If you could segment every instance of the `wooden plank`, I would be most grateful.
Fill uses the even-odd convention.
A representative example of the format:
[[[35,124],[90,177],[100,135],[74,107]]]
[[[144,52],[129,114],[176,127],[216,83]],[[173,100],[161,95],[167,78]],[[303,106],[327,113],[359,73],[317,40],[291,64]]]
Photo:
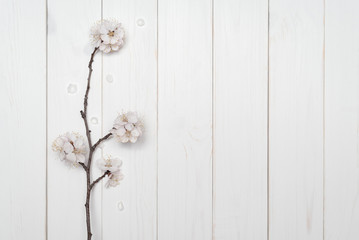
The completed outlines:
[[[124,179],[120,186],[110,189],[103,189],[103,225],[104,231],[103,238],[108,240],[115,239],[136,239],[156,240],[156,228],[157,164],[157,141],[157,50],[157,7],[156,0],[124,0],[120,1],[114,0],[104,0],[103,5],[104,18],[113,16],[122,23],[125,30],[125,45],[120,51],[103,57],[103,90],[103,115],[104,123],[103,134],[107,133],[112,127],[114,119],[123,111],[137,111],[143,119],[145,128],[144,135],[136,144],[122,144],[113,139],[107,142],[103,152],[106,154],[123,158]]]
[[[326,0],[325,35],[325,43],[326,47],[325,56],[325,74],[326,78],[325,87],[325,220],[325,239],[329,240],[340,239],[354,240],[359,238],[359,201],[358,197],[359,185],[358,118],[359,84],[359,44],[359,17],[357,13],[359,2],[347,0],[342,1],[334,0]]]
[[[192,240],[212,239],[212,112],[212,5],[210,0],[172,0],[164,1],[160,0],[158,4],[159,64],[158,122],[159,126],[158,139],[159,148],[158,154],[158,240]]]
[[[1,136],[0,140],[2,164],[0,171],[0,186],[1,190],[0,199],[0,239],[33,239],[44,240],[46,236],[46,100],[46,8],[43,1],[13,0],[15,1],[2,1],[0,12],[2,39],[0,49],[1,58],[0,63],[1,80],[0,97],[1,122],[0,126]]]
[[[233,0],[220,1],[216,0],[214,7],[214,55],[215,93],[214,164],[214,238],[219,240],[240,239],[263,239],[267,239],[267,89],[268,79],[267,66],[268,24],[268,9],[267,0],[259,0],[253,1],[243,0],[239,1]]]
[[[301,1],[291,0],[271,0],[270,4],[269,75],[269,162],[269,238],[278,240],[297,239],[323,239],[323,79],[324,17],[324,2],[320,0],[305,0]]]
[[[93,0],[89,1],[64,1],[48,0],[48,142],[49,149],[48,170],[48,238],[52,240],[60,239],[77,240],[86,238],[85,210],[84,206],[86,194],[86,177],[82,168],[68,168],[57,157],[51,149],[51,145],[54,139],[59,135],[69,131],[79,132],[86,138],[84,123],[79,112],[83,107],[83,102],[87,81],[88,70],[87,66],[93,49],[90,44],[89,31],[93,23],[101,18],[101,2]],[[93,65],[94,71],[92,77],[88,111],[93,142],[101,136],[101,55],[97,54]],[[91,208],[92,212],[92,230],[94,239],[99,239],[101,235],[101,188],[97,187],[92,194]],[[93,174],[96,178],[100,173],[97,169]]]

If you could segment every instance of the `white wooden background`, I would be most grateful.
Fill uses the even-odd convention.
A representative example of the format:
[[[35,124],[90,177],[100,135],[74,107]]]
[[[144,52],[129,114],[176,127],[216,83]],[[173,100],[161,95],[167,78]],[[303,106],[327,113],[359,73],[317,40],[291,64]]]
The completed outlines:
[[[0,176],[0,240],[73,240],[86,239],[84,204],[85,176],[81,169],[67,169],[50,149],[55,136],[70,130],[85,132],[80,116],[90,51],[88,29],[100,17],[115,17],[123,23],[126,31],[126,45],[118,54],[96,55],[89,111],[94,140],[107,132],[118,112],[134,109],[144,116],[146,131],[141,141],[134,145],[120,145],[114,141],[108,142],[102,153],[121,156],[124,160],[125,179],[118,189],[106,189],[102,186],[97,187],[92,200],[94,240],[355,240],[359,239],[359,4],[354,0],[46,0],[1,0],[0,17],[0,64],[0,136],[1,159]]]

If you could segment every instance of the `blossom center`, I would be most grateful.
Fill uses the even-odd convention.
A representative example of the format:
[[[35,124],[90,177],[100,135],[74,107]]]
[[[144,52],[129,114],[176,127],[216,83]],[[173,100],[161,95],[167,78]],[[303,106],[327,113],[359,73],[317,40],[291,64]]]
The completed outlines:
[[[74,148],[73,153],[78,154],[82,153],[82,151],[80,149]]]
[[[115,34],[115,32],[113,31],[111,31],[107,34],[111,37],[113,37]]]
[[[109,159],[107,160],[106,161],[105,167],[109,168],[112,167],[112,164],[110,160]]]

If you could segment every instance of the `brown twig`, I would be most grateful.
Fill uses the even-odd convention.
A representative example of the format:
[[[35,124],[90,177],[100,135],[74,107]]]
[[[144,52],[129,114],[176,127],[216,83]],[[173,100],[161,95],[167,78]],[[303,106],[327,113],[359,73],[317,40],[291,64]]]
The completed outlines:
[[[89,148],[89,154],[88,161],[87,165],[83,163],[78,163],[82,166],[86,173],[87,187],[86,200],[85,207],[86,211],[87,237],[88,240],[91,240],[92,237],[91,226],[90,205],[91,191],[95,185],[111,172],[107,171],[101,176],[91,183],[91,166],[93,154],[94,152],[101,142],[109,138],[113,134],[109,133],[101,138],[93,145],[91,139],[91,131],[89,128],[87,116],[88,98],[90,87],[91,78],[93,70],[92,68],[92,64],[94,60],[94,57],[99,47],[96,47],[92,53],[88,66],[89,70],[87,81],[87,85],[86,92],[84,98],[84,109],[80,111],[81,116],[84,121]]]
[[[85,171],[87,171],[87,167],[84,163],[80,162],[79,161],[79,165],[81,165]]]
[[[90,190],[92,190],[92,189],[95,185],[96,184],[100,181],[105,177],[110,174],[110,171],[107,170],[105,173],[94,181],[93,182],[90,186]]]
[[[91,227],[90,207],[90,195],[91,191],[90,184],[90,172],[88,167],[86,172],[87,182],[87,189],[86,200],[85,207],[86,211],[86,215],[87,233],[88,238],[86,239],[91,240],[92,236]]]
[[[109,138],[112,134],[113,133],[108,133],[108,134],[101,138],[94,144],[92,148],[93,148],[93,151],[95,151],[98,145],[103,141]]]
[[[93,70],[92,66],[94,59],[94,57],[98,49],[98,47],[96,47],[92,53],[91,56],[88,66],[89,70],[87,81],[87,85],[86,92],[84,98],[84,107],[83,111],[80,111],[80,112],[85,124],[87,139],[88,139],[88,143],[90,150],[90,154],[91,152],[92,145],[91,138],[91,130],[89,129],[87,117],[88,96],[89,95],[90,87],[90,83]],[[90,164],[92,162],[89,162],[89,166]]]
[[[91,240],[92,236],[91,227],[90,204],[91,191],[93,187],[97,182],[95,180],[95,182],[91,184],[91,166],[93,154],[97,146],[92,146],[91,135],[91,131],[89,128],[87,116],[88,97],[90,89],[90,85],[92,73],[93,71],[92,66],[94,59],[94,57],[98,49],[98,47],[96,47],[92,53],[91,56],[88,66],[89,70],[87,81],[87,85],[86,92],[84,98],[84,109],[80,112],[85,124],[87,140],[88,140],[89,150],[89,154],[87,166],[85,164],[81,163],[79,164],[82,166],[86,173],[87,186],[86,201],[85,205],[86,213],[87,235],[87,240]]]

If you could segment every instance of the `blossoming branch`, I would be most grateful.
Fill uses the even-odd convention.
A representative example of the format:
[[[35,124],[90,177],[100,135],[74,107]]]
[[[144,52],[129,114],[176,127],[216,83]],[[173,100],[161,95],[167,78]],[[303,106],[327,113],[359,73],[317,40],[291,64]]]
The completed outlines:
[[[85,207],[86,213],[87,239],[91,240],[92,236],[91,228],[90,205],[91,192],[95,185],[103,179],[107,177],[108,181],[105,185],[107,187],[116,187],[124,177],[121,168],[122,164],[122,160],[117,157],[108,156],[97,160],[97,165],[104,173],[92,182],[91,175],[91,171],[93,156],[94,153],[104,141],[112,137],[116,137],[120,143],[135,143],[142,134],[143,130],[143,125],[136,112],[121,113],[115,120],[112,128],[107,135],[99,139],[93,145],[87,117],[88,97],[90,89],[91,78],[93,70],[92,66],[96,53],[100,51],[107,53],[118,51],[124,45],[124,31],[120,24],[115,20],[100,20],[91,29],[90,37],[94,48],[88,66],[89,71],[87,81],[87,86],[84,98],[83,110],[79,111],[84,122],[87,141],[87,143],[83,136],[78,133],[72,132],[68,132],[56,138],[51,148],[58,153],[58,157],[65,163],[70,166],[75,167],[81,166],[86,173],[86,180],[87,184],[86,191],[86,200]]]

